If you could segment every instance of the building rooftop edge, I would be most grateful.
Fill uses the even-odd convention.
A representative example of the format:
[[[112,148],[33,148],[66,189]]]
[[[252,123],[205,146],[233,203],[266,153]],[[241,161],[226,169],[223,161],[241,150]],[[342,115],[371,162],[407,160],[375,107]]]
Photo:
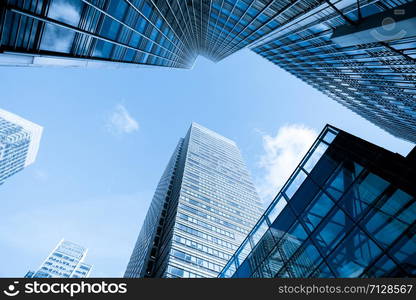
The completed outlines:
[[[208,133],[231,144],[236,146],[236,142],[214,131],[196,122],[192,122],[190,128],[195,127],[207,132]]]
[[[34,163],[36,159],[39,150],[41,137],[43,132],[43,127],[26,119],[8,111],[4,110],[0,108],[0,116],[8,121],[18,125],[22,127],[31,134],[31,138],[27,156],[25,162],[25,167],[26,167]]]

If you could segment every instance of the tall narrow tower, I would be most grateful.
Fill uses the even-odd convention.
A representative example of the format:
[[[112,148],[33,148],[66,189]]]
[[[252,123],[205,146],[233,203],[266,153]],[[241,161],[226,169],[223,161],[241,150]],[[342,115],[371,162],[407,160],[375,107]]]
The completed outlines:
[[[186,137],[180,140],[158,185],[125,273],[125,277],[215,277],[238,247],[263,211],[260,200],[235,142],[193,122]]]
[[[38,151],[42,134],[43,128],[40,126],[10,112],[0,109],[0,186],[8,178],[20,171],[35,161]]]

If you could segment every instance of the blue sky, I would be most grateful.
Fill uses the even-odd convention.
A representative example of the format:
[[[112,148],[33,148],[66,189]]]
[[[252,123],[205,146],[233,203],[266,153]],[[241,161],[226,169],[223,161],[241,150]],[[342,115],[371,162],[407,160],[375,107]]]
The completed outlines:
[[[388,149],[406,155],[413,145],[393,137],[252,52],[243,50],[215,65],[202,57],[198,59],[193,70],[173,70],[160,68],[96,69],[56,68],[0,68],[2,88],[0,107],[42,125],[45,129],[36,163],[9,179],[0,189],[1,208],[0,213],[0,277],[21,277],[30,269],[37,268],[60,239],[65,238],[90,248],[86,262],[94,265],[92,277],[117,277],[122,276],[158,180],[179,138],[184,136],[191,122],[195,121],[237,142],[262,197],[268,202],[325,124],[329,123]]]

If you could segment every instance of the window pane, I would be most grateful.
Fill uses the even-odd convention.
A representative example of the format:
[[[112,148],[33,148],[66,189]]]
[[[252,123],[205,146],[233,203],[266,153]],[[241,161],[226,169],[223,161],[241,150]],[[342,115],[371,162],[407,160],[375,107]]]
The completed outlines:
[[[48,12],[48,17],[62,22],[68,24],[75,26],[78,26],[81,14],[81,8],[83,4],[80,0],[73,0],[69,1],[65,0],[53,0],[50,5]]]
[[[295,213],[299,215],[300,214],[304,211],[306,206],[310,203],[315,196],[320,190],[318,186],[308,177],[309,178],[306,178],[302,184],[296,192],[290,201],[290,206],[294,209]]]
[[[326,185],[325,191],[335,199],[338,200],[346,191],[355,179],[356,179],[362,168],[362,167],[357,170],[355,166],[360,166],[350,162],[344,162],[340,168],[336,172],[328,181]]]
[[[404,206],[410,201],[413,197],[403,191],[399,189],[393,193],[393,195],[381,206],[380,210],[389,215],[393,216]]]
[[[411,224],[416,220],[416,202],[409,206],[411,207],[405,209],[402,213],[399,214],[398,219],[410,225]]]
[[[235,258],[232,258],[227,264],[224,270],[225,270],[224,275],[225,278],[231,278],[231,276],[235,273],[236,269],[235,262]]]
[[[51,24],[46,24],[44,34],[42,35],[42,39],[40,49],[43,50],[49,51],[66,53],[70,53],[71,48],[74,40],[75,32],[65,28],[56,26]]]
[[[300,253],[295,255],[292,259],[289,264],[288,272],[291,273],[292,277],[300,278],[304,278],[309,276],[317,266],[321,263],[322,259],[317,250],[310,242],[303,249]]]
[[[270,223],[273,223],[277,217],[281,212],[284,208],[286,206],[287,202],[284,198],[284,197],[280,195],[278,200],[271,206],[270,210],[266,213],[268,218],[269,218]]]
[[[331,131],[327,131],[323,138],[322,139],[326,142],[330,144],[335,139],[336,135],[335,133]]]
[[[335,272],[337,277],[360,277],[366,267],[379,255],[381,251],[368,237],[368,236],[358,229],[355,229],[343,243],[339,245],[337,251],[329,257],[328,261],[332,268]]]
[[[254,230],[254,231],[252,235],[252,240],[254,245],[256,245],[266,231],[267,231],[268,227],[265,219],[263,217],[263,219],[260,223]]]
[[[250,244],[248,240],[247,239],[241,247],[237,255],[238,259],[238,262],[241,264],[245,259],[247,257],[251,250],[251,248]]]
[[[272,251],[272,252],[270,256],[265,260],[263,262],[258,269],[260,274],[262,275],[261,278],[273,278],[279,271],[283,265],[283,261],[281,257],[280,253],[277,247]]]
[[[319,143],[311,155],[305,163],[303,167],[308,173],[310,172],[320,159],[325,152],[328,147],[328,145],[324,143]]]
[[[310,277],[315,278],[333,278],[335,277],[331,270],[328,267],[324,261],[314,272],[314,273],[310,275]]]
[[[272,235],[270,231],[268,230],[263,236],[263,237],[259,242],[250,255],[247,259],[249,262],[252,269],[253,270],[257,269],[258,266],[263,265],[265,260],[267,265],[267,261],[271,261],[275,259],[271,253],[273,248],[276,246],[276,242]]]
[[[293,180],[287,188],[286,188],[285,193],[289,199],[290,198],[293,196],[293,195],[298,189],[301,184],[302,184],[306,177],[306,175],[303,171],[299,170],[297,174],[295,176]]]
[[[376,263],[373,267],[366,272],[366,277],[371,277],[369,278],[378,277],[376,278],[385,277],[394,277],[395,270],[398,266],[391,260],[386,256],[382,256]]]
[[[366,178],[359,184],[358,188],[360,196],[360,198],[369,204],[373,202],[387,187],[389,183],[380,177],[374,174],[371,173],[366,176]]]
[[[315,228],[327,214],[330,210],[334,204],[333,202],[325,193],[321,192],[313,201],[309,207],[305,212],[303,216],[304,223],[308,227],[310,231],[313,231]]]
[[[248,261],[244,261],[239,267],[235,275],[235,277],[240,278],[250,278],[251,273],[252,275],[252,270]]]
[[[334,171],[337,167],[339,165],[339,161],[332,157],[331,156],[327,151],[321,158],[319,161],[310,173],[310,175],[312,178],[318,185],[323,186],[325,182],[326,182],[330,175],[332,175]]]
[[[286,206],[271,226],[274,229],[285,232],[288,230],[295,220],[296,219],[294,214],[289,206]]]
[[[369,204],[373,204],[374,200],[382,194],[389,184],[389,183],[384,180],[376,175],[370,173],[362,180],[354,184],[340,201],[340,204],[350,216],[356,219],[360,218],[362,214],[366,212]]]
[[[326,254],[334,248],[350,229],[353,224],[351,219],[344,214],[341,210],[336,210],[331,212],[330,216],[322,222],[322,223],[314,234],[315,239],[322,253]]]
[[[379,241],[380,243],[386,247],[390,246],[392,242],[400,236],[408,227],[407,225],[401,222],[396,220],[381,212],[375,212],[372,216],[363,222],[367,230],[371,233],[373,237]]]
[[[407,271],[407,276],[416,275],[416,251],[415,253],[416,245],[416,236],[412,236],[404,235],[401,239],[397,244],[390,252],[393,257],[399,261],[402,268],[406,273]]]

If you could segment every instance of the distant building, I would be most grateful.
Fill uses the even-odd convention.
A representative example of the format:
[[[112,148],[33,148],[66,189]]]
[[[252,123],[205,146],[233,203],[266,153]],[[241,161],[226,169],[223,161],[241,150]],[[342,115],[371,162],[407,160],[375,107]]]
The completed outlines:
[[[43,129],[42,127],[10,112],[0,109],[0,185],[3,184],[6,179],[20,171],[34,162],[38,152]]]
[[[89,276],[92,266],[85,263],[84,262],[88,250],[80,245],[67,241],[61,240],[55,248],[46,259],[37,271],[30,271],[24,276],[27,278],[84,278]]]
[[[180,140],[159,182],[126,270],[125,277],[159,277],[175,278],[216,277],[220,271],[243,240],[263,211],[262,205],[236,143],[229,139],[196,123],[192,123],[185,138]]]
[[[416,176],[416,147],[405,157],[372,144],[331,126],[327,126],[251,232],[218,276],[224,278],[323,277],[414,277],[416,273],[416,238],[415,234],[416,210],[416,187],[414,183]]]

